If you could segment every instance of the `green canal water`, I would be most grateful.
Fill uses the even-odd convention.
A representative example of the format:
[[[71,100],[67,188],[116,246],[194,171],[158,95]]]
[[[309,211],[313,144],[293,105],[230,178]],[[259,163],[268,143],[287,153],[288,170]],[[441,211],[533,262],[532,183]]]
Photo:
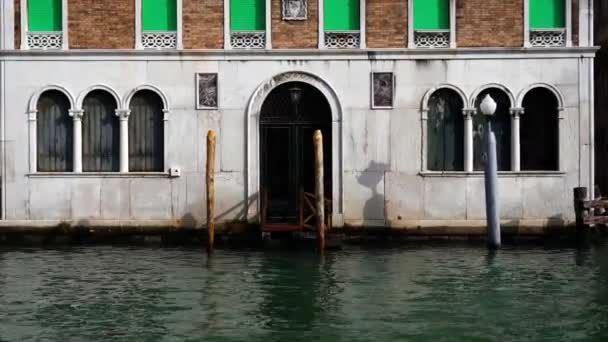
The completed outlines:
[[[394,248],[366,248],[352,247],[318,256],[311,252],[286,252],[218,250],[210,260],[200,249],[133,247],[89,247],[62,249],[0,249],[0,341],[403,341],[608,341],[608,247],[596,247],[581,251],[567,248],[513,247],[491,254],[481,246],[411,246]]]

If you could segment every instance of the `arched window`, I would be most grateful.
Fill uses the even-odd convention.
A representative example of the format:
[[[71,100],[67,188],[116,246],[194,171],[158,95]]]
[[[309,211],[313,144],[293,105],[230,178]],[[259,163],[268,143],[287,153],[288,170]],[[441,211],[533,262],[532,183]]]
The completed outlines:
[[[428,104],[428,120],[427,124],[428,140],[427,139],[428,146],[427,150],[428,154],[427,169],[434,171],[462,171],[464,167],[463,148],[463,139],[464,131],[462,110],[464,105],[462,99],[454,90],[448,89],[439,89],[430,96]]]
[[[130,105],[131,113],[129,117],[128,127],[129,147],[129,171],[150,172],[158,171],[160,172],[164,170],[164,138],[163,115],[163,102],[159,95],[152,91],[148,90],[141,90],[136,93],[131,100]]]
[[[509,97],[503,90],[496,88],[487,88],[480,93],[476,98],[475,103],[476,113],[473,117],[473,128],[474,170],[483,170],[484,166],[484,159],[485,151],[484,138],[485,116],[479,111],[479,106],[484,97],[488,94],[497,102],[497,108],[492,120],[492,128],[495,134],[496,138],[497,166],[499,171],[503,171],[510,170],[510,139],[511,135],[510,114],[510,108],[512,105]]]
[[[524,113],[521,117],[520,121],[521,170],[551,170],[558,171],[558,100],[553,92],[545,88],[534,88],[527,93],[523,100]]]
[[[83,156],[83,171],[88,172],[114,172],[119,171],[119,121],[116,115],[117,103],[113,96],[107,92],[102,90],[94,90],[88,94],[84,100],[83,105],[84,114],[82,119],[83,141],[82,150]]]
[[[73,170],[73,124],[68,112],[70,108],[70,103],[68,99],[62,92],[55,90],[49,90],[41,94],[37,103],[37,171],[42,172],[68,172]]]

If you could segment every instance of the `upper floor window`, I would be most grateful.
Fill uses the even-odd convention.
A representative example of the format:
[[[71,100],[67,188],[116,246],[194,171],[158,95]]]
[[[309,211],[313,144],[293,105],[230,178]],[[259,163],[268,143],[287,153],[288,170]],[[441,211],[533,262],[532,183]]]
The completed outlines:
[[[141,0],[141,46],[144,48],[178,48],[178,23],[179,19],[178,12],[178,0]]]
[[[234,48],[266,48],[266,5],[265,0],[230,0],[230,46]]]
[[[27,13],[27,16],[23,16],[21,24],[23,28],[22,44],[22,48],[27,49],[61,49],[67,47],[67,40],[64,19],[66,17],[63,11],[67,9],[67,0],[22,0],[21,5],[22,13]]]
[[[527,39],[525,45],[533,47],[553,47],[570,46],[571,28],[571,0],[528,0],[527,6],[528,26],[526,30]]]
[[[361,4],[359,0],[324,0],[324,46],[328,48],[360,48],[362,44],[361,29]]]
[[[454,47],[455,39],[454,30],[455,26],[455,0],[412,0],[410,3],[410,34],[409,39],[410,43],[410,47],[435,48],[443,48]]]

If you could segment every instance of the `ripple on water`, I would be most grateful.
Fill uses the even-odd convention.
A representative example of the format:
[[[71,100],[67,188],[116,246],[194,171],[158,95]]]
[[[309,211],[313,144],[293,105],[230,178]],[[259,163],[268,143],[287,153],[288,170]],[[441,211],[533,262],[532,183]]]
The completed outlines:
[[[603,246],[583,252],[569,249],[511,248],[490,255],[485,249],[473,247],[426,246],[368,250],[353,248],[320,257],[311,253],[243,251],[219,251],[209,260],[201,250],[173,249],[93,247],[50,250],[36,249],[0,249],[0,341],[44,340],[53,341],[118,341],[203,339],[207,341],[288,341],[491,340],[542,340],[547,341],[608,340],[608,251]]]

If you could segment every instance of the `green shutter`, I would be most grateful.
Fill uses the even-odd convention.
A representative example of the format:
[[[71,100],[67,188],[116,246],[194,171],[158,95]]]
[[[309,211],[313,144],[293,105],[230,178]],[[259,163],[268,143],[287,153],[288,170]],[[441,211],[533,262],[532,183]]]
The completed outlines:
[[[324,5],[324,31],[358,31],[360,28],[360,5],[359,0],[325,0]]]
[[[449,30],[450,26],[450,0],[414,0],[414,30]]]
[[[265,0],[224,0],[227,1],[231,1],[230,8],[230,21],[231,31],[260,31],[265,30]]]
[[[565,4],[566,0],[530,0],[529,6],[530,16],[530,29],[544,29],[565,28]]]
[[[177,9],[176,0],[142,0],[142,27],[143,31],[176,31],[177,27]]]
[[[62,31],[62,0],[28,0],[28,30],[34,32],[43,32]]]

